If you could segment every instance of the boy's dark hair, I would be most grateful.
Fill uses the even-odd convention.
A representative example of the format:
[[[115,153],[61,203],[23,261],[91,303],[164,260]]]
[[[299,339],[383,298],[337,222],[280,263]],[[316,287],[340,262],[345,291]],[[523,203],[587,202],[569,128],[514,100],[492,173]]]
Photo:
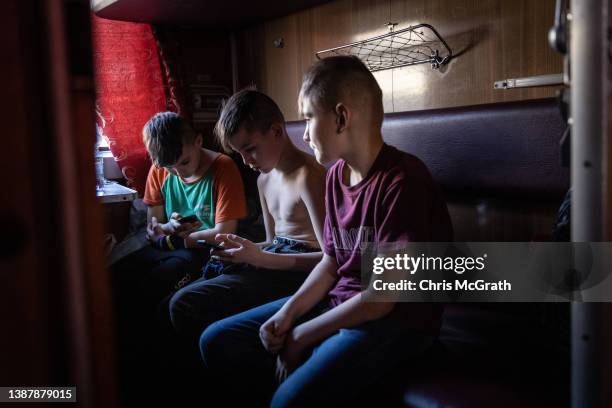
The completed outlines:
[[[309,97],[315,108],[325,111],[334,111],[337,103],[350,100],[357,101],[368,99],[370,103],[370,109],[377,124],[381,126],[384,113],[382,99],[382,91],[373,75],[360,59],[354,56],[332,56],[316,62],[304,75],[298,101],[300,112],[302,112],[302,102],[305,97]]]
[[[151,157],[153,164],[159,167],[174,165],[181,157],[183,149],[183,145],[193,143],[196,138],[195,132],[185,119],[173,112],[166,111],[155,114],[143,127],[143,141],[147,150]]]
[[[219,119],[215,125],[214,132],[221,147],[227,152],[231,152],[230,139],[243,128],[248,132],[252,132],[256,131],[265,132],[269,130],[273,123],[277,123],[284,124],[285,119],[279,107],[270,97],[263,93],[252,89],[243,89],[233,95],[223,104]]]

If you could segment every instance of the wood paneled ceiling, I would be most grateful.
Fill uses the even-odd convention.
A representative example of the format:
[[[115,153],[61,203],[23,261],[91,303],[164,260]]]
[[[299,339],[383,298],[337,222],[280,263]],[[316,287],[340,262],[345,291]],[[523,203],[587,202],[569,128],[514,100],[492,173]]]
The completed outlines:
[[[232,29],[283,16],[330,1],[328,0],[278,0],[254,1],[219,0],[215,1],[205,0],[92,0],[92,8],[95,14],[100,17],[114,20],[179,25],[195,25],[203,27]]]

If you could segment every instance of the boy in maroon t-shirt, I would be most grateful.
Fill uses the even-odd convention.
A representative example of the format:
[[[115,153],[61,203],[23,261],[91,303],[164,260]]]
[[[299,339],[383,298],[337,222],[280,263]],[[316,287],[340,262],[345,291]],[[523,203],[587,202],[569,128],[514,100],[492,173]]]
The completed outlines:
[[[270,303],[215,323],[202,334],[200,345],[205,364],[221,378],[231,382],[256,378],[260,380],[255,390],[263,398],[273,384],[266,382],[276,359],[276,378],[281,382],[272,399],[271,406],[334,406],[352,399],[401,361],[397,357],[417,354],[429,345],[439,328],[441,309],[435,304],[402,304],[401,308],[390,302],[367,302],[362,300],[361,267],[361,249],[372,243],[380,247],[411,242],[452,241],[452,229],[446,205],[424,164],[417,158],[385,144],[381,132],[383,116],[382,93],[374,77],[357,57],[329,57],[316,63],[305,75],[299,98],[300,109],[307,123],[304,139],[314,151],[318,161],[323,164],[336,162],[328,172],[326,184],[326,218],[324,226],[324,256],[293,297]]]

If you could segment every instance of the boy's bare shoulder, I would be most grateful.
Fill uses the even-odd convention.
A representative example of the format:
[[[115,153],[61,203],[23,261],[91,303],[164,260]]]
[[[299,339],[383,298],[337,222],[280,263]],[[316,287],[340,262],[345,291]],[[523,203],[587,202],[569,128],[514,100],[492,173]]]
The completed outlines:
[[[325,183],[326,170],[323,166],[318,163],[314,157],[306,153],[303,153],[305,157],[303,163],[297,170],[297,179],[299,183],[305,186],[314,184],[316,185],[320,182]]]
[[[277,190],[286,187],[292,187],[300,190],[314,186],[324,186],[325,181],[326,169],[317,162],[315,158],[303,152],[302,161],[288,174],[283,175],[277,171],[273,171],[269,173],[261,173],[257,179],[257,184],[259,189],[267,189],[268,187],[272,190]]]
[[[270,177],[269,174],[261,173],[260,173],[257,178],[257,185],[260,189],[266,185]]]

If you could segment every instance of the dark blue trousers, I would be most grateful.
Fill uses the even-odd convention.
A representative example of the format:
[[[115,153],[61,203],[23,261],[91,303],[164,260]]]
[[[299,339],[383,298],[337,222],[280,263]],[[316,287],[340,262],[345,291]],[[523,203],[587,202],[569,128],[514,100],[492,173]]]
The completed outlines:
[[[205,330],[200,339],[200,349],[204,363],[212,378],[216,380],[215,387],[210,387],[208,391],[229,404],[246,403],[254,407],[266,406],[270,400],[270,407],[336,407],[355,400],[357,396],[364,394],[375,395],[377,391],[373,385],[400,364],[405,363],[412,357],[420,355],[434,340],[432,336],[414,332],[393,317],[389,316],[351,328],[341,329],[306,352],[304,361],[281,385],[276,384],[274,378],[276,358],[265,350],[259,338],[259,327],[281,308],[288,298],[283,298],[214,323]],[[325,312],[327,302],[322,302],[299,321],[305,321]],[[380,395],[379,402],[385,402],[386,396]],[[233,393],[232,389],[241,391]]]
[[[287,271],[260,269],[244,264],[224,264],[219,261],[210,260],[204,269],[203,276],[199,279],[178,291],[170,300],[169,307],[170,319],[174,328],[180,336],[189,341],[195,349],[200,335],[209,324],[221,319],[285,296],[293,294],[305,280],[309,272]],[[284,238],[276,237],[271,245],[267,246],[264,251],[283,254],[315,252],[320,250],[307,246],[302,242]]]

